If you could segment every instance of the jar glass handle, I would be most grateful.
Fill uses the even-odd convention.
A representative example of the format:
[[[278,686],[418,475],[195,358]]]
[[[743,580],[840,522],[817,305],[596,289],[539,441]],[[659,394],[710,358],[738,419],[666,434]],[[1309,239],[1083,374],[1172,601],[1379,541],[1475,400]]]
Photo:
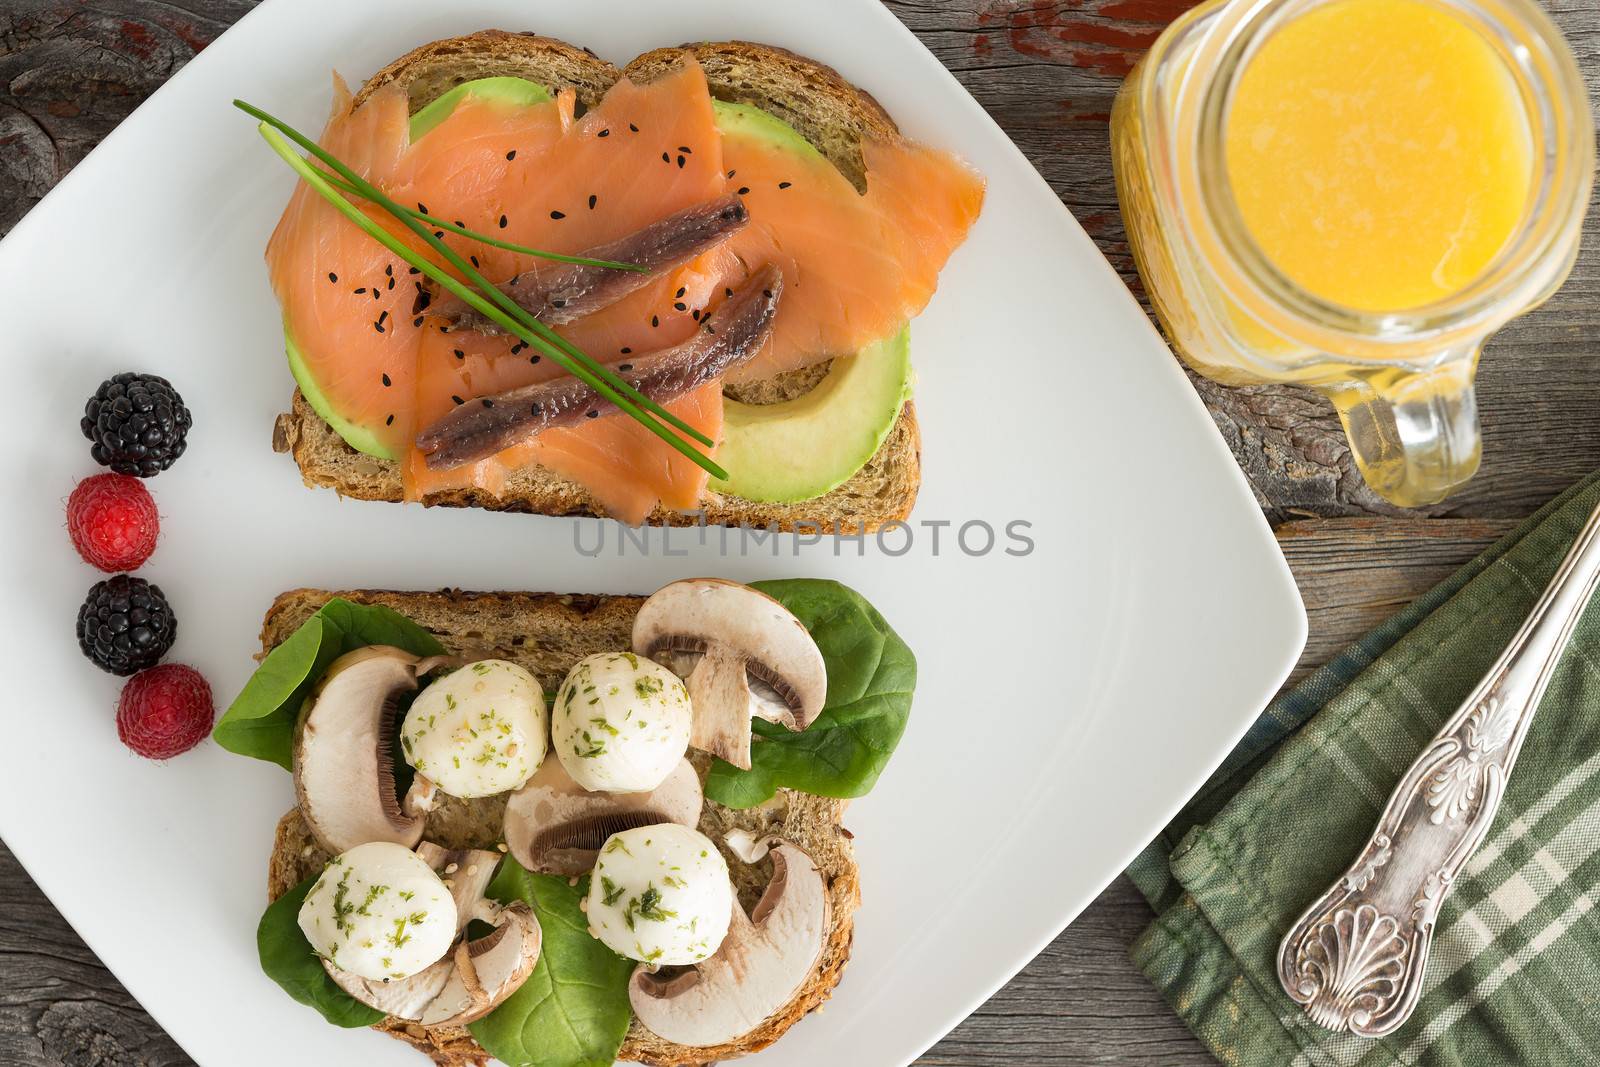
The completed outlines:
[[[1438,502],[1472,477],[1479,467],[1481,447],[1473,381],[1479,349],[1475,347],[1436,360],[1430,370],[1415,372],[1387,369],[1324,388],[1341,418],[1354,458],[1369,487],[1398,506],[1413,507]]]

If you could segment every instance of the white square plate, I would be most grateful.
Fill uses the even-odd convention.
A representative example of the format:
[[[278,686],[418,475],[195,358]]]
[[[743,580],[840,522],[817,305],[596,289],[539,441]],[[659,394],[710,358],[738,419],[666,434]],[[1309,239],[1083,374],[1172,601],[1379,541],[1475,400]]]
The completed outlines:
[[[698,0],[609,2],[270,0],[210,46],[118,129],[0,244],[11,412],[10,459],[0,469],[9,689],[0,832],[48,895],[129,989],[198,1061],[208,1064],[417,1063],[416,1053],[364,1031],[337,1031],[285,996],[259,972],[254,943],[274,822],[293,802],[287,774],[207,745],[163,766],[140,761],[118,743],[112,721],[118,683],[85,663],[72,638],[74,611],[96,575],[77,559],[64,533],[62,503],[75,480],[96,471],[76,426],[85,399],[106,375],[129,368],[169,375],[196,414],[188,454],[151,484],[163,512],[163,543],[145,573],[162,585],[182,621],[174,658],[202,668],[225,706],[251,671],[261,616],[276,592],[299,585],[647,592],[681,575],[834,576],[865,592],[917,652],[922,671],[914,716],[898,755],[872,795],[849,809],[865,884],[852,963],[829,1006],[759,1057],[762,1064],[891,1064],[912,1060],[1007,980],[1080,911],[1201,783],[1287,674],[1305,639],[1305,612],[1265,521],[1206,412],[1133,298],[1021,153],[913,36],[874,0],[779,5]],[[271,423],[291,394],[261,252],[292,180],[229,101],[242,96],[314,131],[326,113],[330,68],[358,80],[418,43],[487,26],[534,30],[586,45],[620,63],[647,48],[686,40],[740,38],[776,43],[825,61],[877,97],[911,136],[957,151],[988,175],[986,210],[914,330],[926,475],[907,552],[903,532],[875,544],[728,543],[681,533],[620,554],[611,524],[349,502],[302,487],[293,463],[269,450]],[[1000,532],[994,552],[966,555],[955,534],[975,520]],[[1026,521],[1033,552],[1008,556],[1005,526]],[[608,540],[599,559],[575,552],[577,534],[591,547],[602,528]]]

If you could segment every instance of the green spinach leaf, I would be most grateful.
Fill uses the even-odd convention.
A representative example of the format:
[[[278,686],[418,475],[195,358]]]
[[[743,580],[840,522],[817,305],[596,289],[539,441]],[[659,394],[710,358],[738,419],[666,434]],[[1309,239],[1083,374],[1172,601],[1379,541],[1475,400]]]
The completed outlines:
[[[361,1003],[339,988],[328,975],[297,922],[298,911],[318,876],[314,874],[268,906],[259,923],[257,932],[258,954],[263,971],[296,1001],[314,1008],[328,1021],[340,1027],[353,1028],[373,1025],[385,1018],[384,1013]]]
[[[823,713],[803,732],[792,732],[777,724],[755,719],[752,726],[759,739],[752,746],[752,766],[747,772],[718,759],[705,780],[705,795],[727,807],[747,808],[769,800],[780,786],[823,796],[843,798],[862,796],[872,788],[902,736],[908,719],[916,680],[916,660],[910,649],[864,597],[838,582],[816,579],[790,579],[751,583],[755,587],[780,601],[804,623],[822,652],[828,675],[828,691]]]
[[[218,723],[212,734],[218,745],[232,752],[273,762],[291,770],[294,725],[302,704],[319,678],[336,658],[355,649],[376,644],[394,645],[420,656],[441,655],[444,649],[432,635],[396,611],[380,605],[362,605],[336,597],[325,604],[282,643],[270,652]]]
[[[488,888],[488,895],[504,903],[522,899],[534,910],[542,929],[542,951],[529,979],[507,1001],[467,1028],[490,1055],[513,1067],[610,1067],[626,1035],[632,1013],[626,988],[634,963],[620,957],[587,933],[587,922],[579,906],[586,889],[586,880],[573,887],[563,878],[531,873],[508,856]]]

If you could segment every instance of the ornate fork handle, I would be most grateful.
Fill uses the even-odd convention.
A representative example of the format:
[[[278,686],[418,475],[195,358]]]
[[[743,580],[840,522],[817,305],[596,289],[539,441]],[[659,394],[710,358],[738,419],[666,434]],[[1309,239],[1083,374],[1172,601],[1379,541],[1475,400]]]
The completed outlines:
[[[1348,871],[1302,915],[1280,943],[1277,976],[1290,997],[1305,1007],[1312,1020],[1323,1027],[1373,1037],[1391,1033],[1407,1019],[1418,1001],[1438,911],[1459,873],[1488,832],[1529,725],[1561,655],[1600,578],[1600,511],[1599,507],[1586,522],[1545,592],[1497,662],[1408,770],[1390,798],[1375,831]]]

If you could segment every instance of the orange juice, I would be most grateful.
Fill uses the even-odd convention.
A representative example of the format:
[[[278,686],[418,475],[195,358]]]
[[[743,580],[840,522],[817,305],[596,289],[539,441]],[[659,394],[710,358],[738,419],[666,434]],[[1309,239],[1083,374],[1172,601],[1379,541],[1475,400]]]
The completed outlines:
[[[1470,284],[1503,248],[1526,212],[1534,170],[1526,111],[1506,66],[1482,34],[1452,14],[1421,0],[1336,0],[1290,21],[1266,38],[1246,64],[1232,94],[1225,131],[1226,174],[1246,228],[1265,256],[1303,290],[1334,304],[1374,311],[1409,309],[1447,297]]]
[[[1536,0],[1207,0],[1173,21],[1129,75],[1112,109],[1111,136],[1118,195],[1131,250],[1152,305],[1174,348],[1196,371],[1228,384],[1293,383],[1322,390],[1341,418],[1355,463],[1371,488],[1397,506],[1438,502],[1472,476],[1481,454],[1473,381],[1483,343],[1497,328],[1555,293],[1574,263],[1595,172],[1594,121],[1581,73],[1567,43]]]

